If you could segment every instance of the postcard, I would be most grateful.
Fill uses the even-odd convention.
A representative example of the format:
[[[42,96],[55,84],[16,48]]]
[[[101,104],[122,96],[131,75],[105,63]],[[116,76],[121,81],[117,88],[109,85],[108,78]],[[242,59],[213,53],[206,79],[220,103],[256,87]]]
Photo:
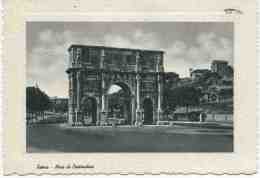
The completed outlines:
[[[5,80],[4,97],[4,171],[5,175],[16,174],[20,175],[33,174],[223,174],[253,174],[256,170],[256,30],[255,2],[238,0],[209,2],[204,0],[194,1],[146,1],[135,3],[131,0],[124,3],[118,0],[105,2],[73,1],[49,0],[43,1],[19,1],[11,0],[4,3],[5,19],[3,50]]]

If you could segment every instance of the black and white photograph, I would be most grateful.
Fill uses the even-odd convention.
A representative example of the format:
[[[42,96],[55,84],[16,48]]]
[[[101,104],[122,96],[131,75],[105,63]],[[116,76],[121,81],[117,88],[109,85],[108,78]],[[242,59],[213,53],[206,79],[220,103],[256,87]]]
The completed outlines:
[[[102,153],[141,152],[206,152],[234,152],[233,131],[234,60],[234,22],[164,21],[49,21],[27,21],[26,26],[26,119],[26,153],[91,153],[98,152]]]

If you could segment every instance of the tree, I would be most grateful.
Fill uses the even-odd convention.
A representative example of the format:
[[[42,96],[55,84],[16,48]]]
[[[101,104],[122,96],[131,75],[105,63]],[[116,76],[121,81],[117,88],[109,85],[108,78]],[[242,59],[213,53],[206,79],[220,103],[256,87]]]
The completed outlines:
[[[65,99],[61,99],[60,102],[56,102],[54,98],[54,102],[53,100],[51,108],[53,108],[55,112],[60,112],[64,113],[68,111],[68,101]]]
[[[207,73],[206,73],[200,77],[198,81],[196,83],[197,86],[200,86],[204,88],[208,88],[208,86],[215,84],[220,81],[222,77],[217,73],[215,72],[209,72]]]
[[[184,86],[186,87],[179,87],[172,89],[166,89],[164,95],[164,103],[166,110],[166,112],[172,110],[173,110],[177,107],[175,106],[184,106],[188,108],[190,106],[200,105],[199,104],[201,95],[202,95],[200,90],[194,87],[188,86]]]
[[[42,114],[43,112],[44,111],[50,108],[51,104],[49,97],[42,91],[37,87],[27,87],[26,90],[26,109],[27,113],[38,114]]]

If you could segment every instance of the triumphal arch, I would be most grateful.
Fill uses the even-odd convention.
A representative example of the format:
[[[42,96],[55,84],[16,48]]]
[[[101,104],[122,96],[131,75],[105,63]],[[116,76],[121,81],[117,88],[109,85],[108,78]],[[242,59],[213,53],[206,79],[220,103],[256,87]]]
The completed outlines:
[[[117,116],[122,118],[125,124],[131,125],[154,124],[158,123],[162,117],[162,106],[163,74],[164,70],[163,65],[163,51],[150,50],[119,48],[100,46],[71,45],[68,50],[69,54],[69,65],[67,72],[69,79],[69,124],[74,125],[108,125],[110,120],[117,119],[112,113],[116,113],[117,109],[124,114]],[[117,85],[122,89],[116,97],[122,103],[117,105],[109,93],[111,85]]]

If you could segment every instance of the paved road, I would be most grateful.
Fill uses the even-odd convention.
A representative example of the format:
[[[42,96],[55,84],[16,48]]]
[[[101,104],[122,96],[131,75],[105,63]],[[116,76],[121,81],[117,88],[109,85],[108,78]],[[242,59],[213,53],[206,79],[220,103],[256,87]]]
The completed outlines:
[[[151,127],[137,128],[125,127],[113,128],[109,127],[99,128],[95,127],[81,128],[76,128],[64,127],[64,125],[52,124],[47,125],[36,125],[27,127],[27,152],[233,152],[233,137],[232,130],[226,129],[211,129],[175,127]]]

